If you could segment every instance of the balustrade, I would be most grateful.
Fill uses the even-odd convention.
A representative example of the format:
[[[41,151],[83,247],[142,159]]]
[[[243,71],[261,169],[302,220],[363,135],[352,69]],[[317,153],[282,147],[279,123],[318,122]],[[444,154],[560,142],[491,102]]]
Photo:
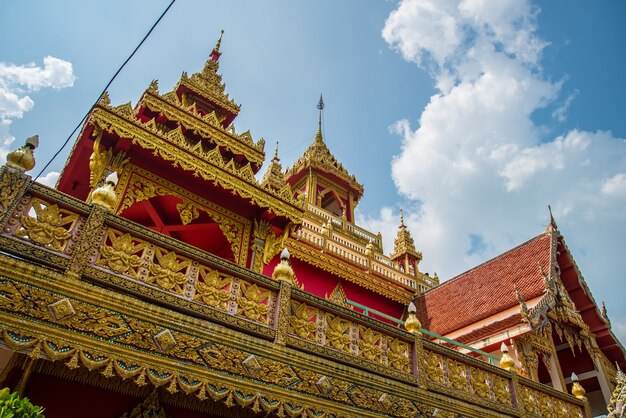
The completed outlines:
[[[0,219],[2,230],[0,241],[4,252],[48,266],[59,271],[77,272],[77,278],[160,304],[185,313],[213,320],[264,339],[282,343],[294,349],[317,353],[323,357],[466,402],[482,406],[507,415],[538,417],[589,417],[583,401],[439,345],[346,308],[278,282],[158,233],[35,183],[24,193],[0,202],[7,211]],[[365,256],[349,251],[332,241],[327,249],[339,253],[361,264]],[[392,275],[388,268],[374,259],[372,270],[384,275]],[[318,238],[313,232],[300,230],[297,237],[313,242]],[[0,192],[12,187],[4,179],[0,177]],[[403,280],[399,275],[393,275],[394,280]]]

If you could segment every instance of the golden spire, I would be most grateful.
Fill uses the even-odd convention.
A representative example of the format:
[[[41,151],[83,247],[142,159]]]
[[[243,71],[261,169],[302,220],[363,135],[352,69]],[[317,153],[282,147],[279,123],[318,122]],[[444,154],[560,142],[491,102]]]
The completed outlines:
[[[400,223],[398,231],[397,236],[394,242],[394,250],[390,258],[395,259],[400,256],[405,255],[411,255],[416,258],[417,264],[422,258],[422,254],[416,250],[413,238],[411,236],[410,232],[404,222],[404,218],[402,208],[400,214]]]
[[[317,107],[319,109],[318,126],[318,130],[315,138],[315,142],[318,143],[318,142],[323,143],[322,126],[322,112],[325,106],[324,104],[322,95],[320,93],[320,98]]]
[[[210,56],[213,61],[218,61],[221,55],[220,49],[222,40],[222,35],[223,37],[224,30],[222,29],[220,33],[220,35],[216,44],[212,51]]]
[[[284,179],[284,175],[282,171],[282,166],[280,163],[280,159],[278,155],[278,142],[277,142],[274,156],[271,161],[266,172],[264,174],[261,183],[262,187],[270,188],[276,190],[280,190],[284,188],[287,184]]]
[[[340,179],[344,180],[355,192],[355,197],[357,201],[363,193],[363,186],[356,180],[355,176],[350,174],[329,150],[323,139],[322,130],[322,111],[325,106],[321,95],[317,107],[319,109],[318,128],[314,142],[307,148],[302,156],[298,159],[294,165],[286,170],[286,177],[291,177],[305,170],[310,174],[314,168],[322,172],[334,175]]]

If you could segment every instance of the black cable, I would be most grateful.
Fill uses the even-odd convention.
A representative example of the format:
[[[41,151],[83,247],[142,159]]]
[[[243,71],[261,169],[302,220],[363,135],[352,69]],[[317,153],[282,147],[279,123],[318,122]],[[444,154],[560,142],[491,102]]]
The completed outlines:
[[[47,163],[33,179],[25,191],[27,191],[31,184],[37,180],[67,145],[76,132],[83,124],[96,105],[107,91],[110,86],[118,75],[139,49],[159,23],[175,2],[177,0],[172,0],[140,42],[124,62],[118,69],[99,95],[98,98],[86,113],[81,120],[61,146]]]

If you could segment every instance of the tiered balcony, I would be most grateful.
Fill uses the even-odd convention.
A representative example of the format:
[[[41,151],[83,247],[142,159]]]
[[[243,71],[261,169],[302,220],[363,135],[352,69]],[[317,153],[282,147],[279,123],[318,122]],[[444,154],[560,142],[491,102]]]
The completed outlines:
[[[104,211],[39,184],[30,184],[30,178],[3,169],[0,173],[0,249],[0,321],[4,346],[52,362],[65,362],[71,370],[80,367],[109,378],[116,375],[140,385],[163,386],[170,393],[182,392],[192,402],[214,401],[281,416],[392,416],[483,417],[590,417],[585,403],[569,395],[544,386],[296,289],[286,282],[278,282]],[[332,239],[332,251],[343,251],[365,266],[364,252]],[[313,243],[319,233],[311,223],[302,230]],[[370,261],[384,271],[391,268],[374,258]]]
[[[389,281],[400,284],[408,289],[423,291],[439,285],[437,280],[425,274],[419,273],[415,276],[409,275],[397,268],[391,259],[383,254],[381,237],[342,219],[314,205],[308,204],[302,226],[295,234],[295,237],[356,266],[356,267]],[[329,223],[333,225],[332,232],[324,236],[323,232],[324,224]],[[366,246],[370,242],[376,247],[369,255]]]

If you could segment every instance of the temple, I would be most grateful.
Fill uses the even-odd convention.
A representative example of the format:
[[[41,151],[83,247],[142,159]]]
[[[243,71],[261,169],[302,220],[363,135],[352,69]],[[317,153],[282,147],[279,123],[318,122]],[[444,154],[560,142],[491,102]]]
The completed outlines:
[[[318,132],[311,132],[312,143],[291,167],[282,168],[278,144],[266,167],[265,141],[234,129],[240,106],[228,95],[219,70],[222,36],[200,72],[183,75],[173,89],[161,94],[157,80],[150,83],[137,102],[113,106],[105,93],[91,110],[54,189],[35,183],[26,172],[35,166],[36,136],[10,154],[0,172],[0,382],[45,408],[45,417],[245,417],[258,415],[317,417],[590,417],[609,413],[623,417],[625,350],[612,331],[605,307],[596,303],[552,216],[546,230],[531,240],[444,283],[419,268],[422,257],[401,214],[393,249],[383,249],[381,234],[356,226],[354,212],[365,189],[332,153],[322,130],[323,99],[318,100]]]

